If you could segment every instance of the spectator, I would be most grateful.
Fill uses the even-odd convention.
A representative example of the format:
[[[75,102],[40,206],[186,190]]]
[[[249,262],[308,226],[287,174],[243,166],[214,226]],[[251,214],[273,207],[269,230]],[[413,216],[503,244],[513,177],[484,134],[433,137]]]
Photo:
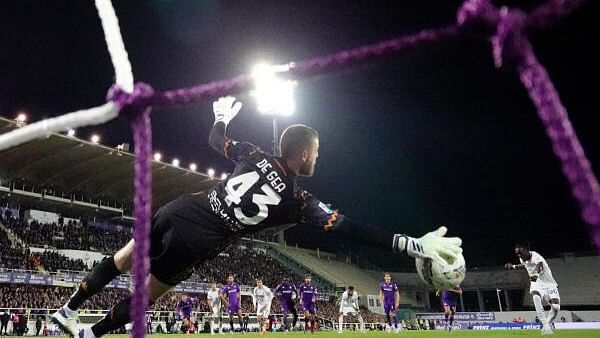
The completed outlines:
[[[7,329],[8,327],[8,323],[10,318],[10,314],[8,310],[8,308],[0,313],[0,324],[1,322],[0,331],[0,335],[8,335]]]
[[[42,321],[40,317],[38,316],[36,320],[35,326],[36,328],[36,334],[34,335],[38,336],[41,330],[42,326]]]

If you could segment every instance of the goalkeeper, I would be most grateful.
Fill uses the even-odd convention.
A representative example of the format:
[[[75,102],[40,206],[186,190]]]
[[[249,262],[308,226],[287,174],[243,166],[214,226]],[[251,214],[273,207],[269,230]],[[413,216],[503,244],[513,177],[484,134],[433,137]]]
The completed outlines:
[[[430,258],[442,264],[446,263],[440,256],[455,257],[462,252],[460,238],[444,238],[447,229],[442,227],[418,239],[403,235],[390,233],[379,227],[352,222],[337,211],[297,186],[296,177],[309,177],[313,175],[319,151],[319,137],[315,130],[304,125],[293,125],[284,130],[281,136],[281,157],[276,157],[263,152],[257,147],[247,142],[237,142],[226,135],[226,127],[243,106],[232,97],[223,97],[213,104],[215,120],[209,138],[209,146],[236,164],[233,173],[224,181],[216,181],[204,191],[183,195],[162,207],[153,215],[151,228],[150,273],[148,279],[149,299],[152,304],[177,284],[191,276],[194,265],[214,257],[225,248],[242,237],[269,228],[296,223],[306,228],[307,233],[319,227],[326,232],[334,231],[344,237],[385,250],[397,252],[404,252],[413,257]],[[77,325],[77,311],[86,300],[103,289],[111,280],[131,269],[134,241],[130,240],[123,248],[94,267],[83,280],[68,302],[52,315],[52,321],[58,325],[68,334],[82,338],[98,337],[124,326],[129,320],[130,296],[112,307],[109,314],[91,327],[79,332]]]

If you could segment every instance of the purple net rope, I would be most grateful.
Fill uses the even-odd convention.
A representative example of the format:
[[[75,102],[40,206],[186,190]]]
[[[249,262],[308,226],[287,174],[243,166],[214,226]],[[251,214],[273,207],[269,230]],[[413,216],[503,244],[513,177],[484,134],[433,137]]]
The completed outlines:
[[[591,235],[597,248],[600,249],[600,186],[569,119],[566,109],[562,104],[559,96],[545,68],[539,63],[527,38],[525,32],[546,27],[556,20],[569,14],[580,6],[584,1],[552,0],[536,8],[529,14],[517,10],[497,9],[487,0],[472,0],[465,3],[459,11],[458,16],[459,24],[468,25],[472,24],[485,25],[496,30],[491,39],[495,64],[499,67],[507,63],[516,68],[521,80],[534,104],[550,138],[554,152],[561,162],[563,172],[571,186],[572,193],[580,206],[583,220],[589,225]]]
[[[378,59],[388,57],[422,49],[456,37],[460,31],[455,24],[441,29],[429,29],[413,34],[360,47],[326,56],[318,57],[308,60],[290,63],[290,75],[306,78],[347,68],[367,62],[372,62]],[[243,91],[249,89],[253,79],[246,75],[240,75],[232,79],[219,81],[187,88],[172,90],[158,93],[141,102],[142,105],[163,106],[169,106],[180,105]]]
[[[568,118],[567,113],[544,67],[539,63],[525,34],[548,26],[577,9],[586,0],[550,0],[527,13],[521,11],[494,7],[489,0],[466,0],[457,13],[457,24],[437,29],[429,29],[413,34],[353,49],[290,64],[290,74],[297,77],[311,77],[383,58],[420,50],[455,38],[464,33],[475,33],[491,39],[495,64],[499,67],[508,64],[516,68],[534,104],[551,140],[554,152],[561,161],[563,172],[571,185],[573,194],[580,205],[583,219],[588,223],[597,248],[600,248],[600,189],[589,162]],[[129,115],[134,134],[136,160],[135,169],[135,196],[134,200],[136,220],[134,234],[136,245],[134,250],[133,277],[135,288],[131,305],[131,317],[134,323],[133,337],[142,338],[145,332],[145,312],[148,302],[145,282],[149,271],[149,245],[151,194],[150,154],[151,148],[150,107],[179,105],[243,91],[249,88],[252,79],[246,75],[241,75],[234,78],[186,88],[154,93],[151,87],[142,83],[136,84],[133,93],[129,94],[114,86],[110,90],[108,99],[117,102]]]
[[[109,91],[108,98],[118,104],[129,119],[133,132],[135,155],[135,176],[134,185],[135,189],[134,204],[134,211],[135,219],[133,236],[135,241],[132,270],[134,290],[130,305],[130,317],[133,321],[132,336],[136,338],[143,338],[146,331],[145,313],[149,300],[146,283],[150,268],[149,252],[150,248],[150,230],[152,187],[151,167],[152,135],[150,116],[151,108],[137,105],[136,102],[153,94],[152,88],[145,84],[139,83],[134,86],[134,92],[129,95],[115,86]]]

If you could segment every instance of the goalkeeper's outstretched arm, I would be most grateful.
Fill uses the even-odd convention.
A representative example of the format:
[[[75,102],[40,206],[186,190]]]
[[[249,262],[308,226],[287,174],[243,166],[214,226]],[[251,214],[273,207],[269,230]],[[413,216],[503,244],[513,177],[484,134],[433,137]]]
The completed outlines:
[[[409,256],[417,258],[430,258],[445,266],[446,262],[441,256],[457,258],[462,252],[461,239],[457,237],[446,237],[447,227],[441,227],[418,238],[411,237],[403,234],[394,234],[380,227],[353,221],[305,191],[298,191],[298,197],[303,204],[303,218],[302,223],[321,227],[327,232],[332,232],[362,244],[376,247],[386,251],[401,252],[406,252]]]

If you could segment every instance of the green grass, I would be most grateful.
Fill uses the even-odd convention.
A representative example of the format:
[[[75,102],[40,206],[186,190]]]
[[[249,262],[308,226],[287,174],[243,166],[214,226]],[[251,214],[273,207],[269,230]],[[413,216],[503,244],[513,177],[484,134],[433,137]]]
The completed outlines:
[[[404,331],[397,334],[393,333],[377,332],[363,334],[351,332],[347,332],[340,334],[325,331],[315,333],[313,336],[323,338],[360,338],[371,337],[426,338],[450,337],[457,338],[467,337],[488,338],[513,337],[541,337],[540,330],[496,330],[494,331],[455,331],[451,332],[441,331]],[[556,330],[554,334],[550,338],[595,338],[600,337],[600,330]],[[194,336],[203,336],[208,337],[208,334],[194,334],[190,335],[178,334],[154,334],[147,336],[153,338],[190,338]],[[311,337],[311,334],[297,333],[269,333],[263,337],[278,338],[301,337]],[[220,337],[243,336],[239,333],[234,335],[226,334],[213,336],[216,338]],[[244,337],[262,337],[257,333],[247,333]],[[128,337],[128,335],[108,335],[102,337],[112,337],[119,338]],[[62,338],[67,336],[52,336]]]
[[[441,331],[404,331],[397,334],[393,333],[377,332],[363,334],[351,332],[346,332],[342,334],[324,331],[315,333],[314,335],[323,338],[343,338],[388,337],[393,337],[406,338],[413,337],[417,338],[442,337],[453,337],[457,338],[468,337],[486,338],[515,337],[541,337],[541,332],[538,330],[497,330],[495,331],[455,331],[451,332]],[[552,338],[595,338],[600,337],[600,330],[556,330]],[[263,337],[277,338],[300,337],[310,337],[312,334],[296,333],[269,333]],[[189,338],[194,335],[173,334],[169,335],[164,335],[154,334],[149,337],[156,338]],[[257,333],[249,333],[244,336],[255,337],[262,337]],[[241,334],[230,335],[226,334],[222,337],[241,336]],[[122,337],[125,335],[113,335],[113,337]],[[200,335],[208,337],[208,333]],[[216,335],[213,337],[217,338],[222,335]]]

